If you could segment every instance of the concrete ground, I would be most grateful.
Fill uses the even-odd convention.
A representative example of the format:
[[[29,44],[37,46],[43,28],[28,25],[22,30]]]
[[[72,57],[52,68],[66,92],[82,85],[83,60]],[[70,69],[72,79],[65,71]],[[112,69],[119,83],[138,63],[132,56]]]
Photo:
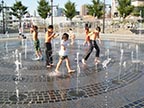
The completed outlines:
[[[37,61],[33,61],[34,55],[33,44],[30,36],[27,40],[23,40],[14,38],[8,39],[1,39],[0,43],[0,108],[144,108],[144,82],[143,84],[144,76],[144,57],[144,44],[140,41],[135,40],[140,38],[135,38],[135,36],[126,36],[130,39],[125,38],[120,35],[119,38],[106,34],[107,35],[102,34],[103,45],[99,45],[101,50],[100,59],[101,63],[97,65],[94,64],[95,51],[94,49],[91,55],[87,61],[87,65],[82,64],[81,60],[87,51],[89,46],[83,46],[83,37],[77,38],[74,45],[69,45],[69,56],[72,69],[76,69],[76,72],[71,74],[67,73],[67,70],[64,61],[60,68],[61,76],[49,76],[54,70],[59,58],[58,54],[59,48],[59,38],[52,41],[53,51],[54,66],[51,68],[46,68],[45,63],[44,42],[43,38],[40,39],[42,49],[44,57],[44,59]],[[18,56],[20,64],[18,68],[15,63],[17,58],[16,49],[18,50]],[[77,55],[79,52],[79,61]],[[136,41],[129,41],[133,39]],[[124,40],[130,40],[125,42]]]

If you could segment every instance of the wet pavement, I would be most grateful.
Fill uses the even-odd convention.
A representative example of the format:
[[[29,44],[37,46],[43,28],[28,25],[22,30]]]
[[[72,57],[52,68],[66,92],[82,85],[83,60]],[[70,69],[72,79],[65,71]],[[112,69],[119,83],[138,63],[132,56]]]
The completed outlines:
[[[100,45],[101,52],[100,57],[101,63],[94,65],[95,49],[92,53],[87,61],[87,65],[82,64],[81,60],[88,49],[88,46],[83,46],[83,39],[76,39],[74,45],[68,45],[69,51],[69,56],[72,69],[76,69],[76,72],[69,74],[67,71],[64,61],[60,68],[61,76],[49,76],[55,69],[55,67],[59,59],[58,53],[59,49],[59,39],[52,40],[53,52],[54,66],[51,68],[46,68],[45,63],[44,43],[43,39],[40,40],[44,58],[38,61],[33,61],[34,55],[33,43],[31,38],[26,38],[28,39],[23,41],[19,39],[15,40],[4,40],[0,42],[0,104],[0,108],[143,108],[144,106],[144,67],[144,44],[140,43],[121,42],[106,40]],[[20,63],[18,66],[16,63],[17,57]],[[79,58],[76,57],[79,52]],[[16,50],[18,51],[16,54]]]

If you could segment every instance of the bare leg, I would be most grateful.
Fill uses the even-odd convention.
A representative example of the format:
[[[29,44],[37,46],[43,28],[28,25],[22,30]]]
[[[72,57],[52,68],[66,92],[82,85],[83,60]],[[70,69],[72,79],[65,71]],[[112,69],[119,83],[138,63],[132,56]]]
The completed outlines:
[[[74,39],[71,39],[71,45],[75,44],[74,43]]]
[[[55,71],[58,72],[59,72],[60,65],[61,65],[63,60],[61,59],[59,59],[59,63],[58,61]]]
[[[64,59],[66,60],[66,64],[68,72],[71,73],[69,72],[74,72],[76,70],[72,70],[70,66],[70,62],[68,58]]]
[[[95,60],[95,62],[99,63],[100,61],[98,58],[100,57],[96,57]]]
[[[42,52],[43,51],[39,50],[39,55],[42,56]]]
[[[39,57],[42,59],[42,51],[40,49],[38,52]]]
[[[39,53],[40,52],[36,51],[36,56],[39,57]]]

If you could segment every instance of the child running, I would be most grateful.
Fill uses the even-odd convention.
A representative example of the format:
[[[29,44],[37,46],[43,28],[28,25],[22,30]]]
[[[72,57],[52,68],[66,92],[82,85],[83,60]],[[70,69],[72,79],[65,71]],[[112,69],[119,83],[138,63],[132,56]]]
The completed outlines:
[[[42,57],[42,52],[40,47],[40,43],[38,37],[38,28],[35,24],[31,29],[33,41],[34,41],[34,45],[36,53],[36,58],[32,60],[40,60],[44,57]]]
[[[98,39],[100,44],[101,44],[101,39],[100,41],[99,33],[101,30],[99,26],[95,29],[95,31],[88,34],[88,35],[90,38],[90,45],[89,49],[87,53],[82,60],[82,62],[85,66],[86,62],[85,61],[87,60],[93,50],[94,47],[96,50],[95,60],[95,64],[99,63],[101,61],[97,58],[99,58],[100,52],[99,46],[97,45],[96,40],[97,39]]]
[[[61,44],[60,48],[61,46],[59,53],[59,55],[60,57],[55,70],[55,73],[52,74],[57,75],[59,75],[60,74],[59,69],[64,59],[66,62],[66,66],[69,74],[70,73],[75,72],[75,70],[72,70],[70,66],[70,62],[68,56],[68,51],[67,46],[69,42],[68,41],[69,35],[66,33],[65,32],[62,36]]]

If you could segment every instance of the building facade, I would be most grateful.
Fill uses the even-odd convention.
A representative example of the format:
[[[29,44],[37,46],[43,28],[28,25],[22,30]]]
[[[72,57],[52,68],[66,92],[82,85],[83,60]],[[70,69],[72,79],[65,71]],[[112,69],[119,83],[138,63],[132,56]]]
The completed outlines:
[[[112,0],[111,7],[111,16],[113,17],[117,17],[118,15],[118,10],[117,9],[118,5],[118,1],[116,0]]]
[[[87,7],[84,3],[84,5],[82,5],[80,11],[80,15],[83,16],[87,15],[88,11]]]
[[[136,6],[134,7],[140,6],[144,6],[144,0],[132,0],[132,5]]]

